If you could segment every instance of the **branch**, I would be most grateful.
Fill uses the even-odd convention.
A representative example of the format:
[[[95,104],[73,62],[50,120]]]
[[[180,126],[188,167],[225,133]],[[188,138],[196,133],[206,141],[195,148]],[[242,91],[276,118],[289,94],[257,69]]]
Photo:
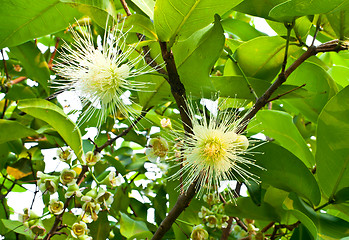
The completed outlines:
[[[329,42],[322,44],[316,47],[314,46],[309,47],[307,51],[298,58],[285,72],[281,72],[276,80],[256,102],[251,111],[242,119],[242,123],[245,127],[240,130],[241,133],[247,128],[248,123],[256,114],[269,100],[272,94],[286,81],[290,74],[306,60],[312,56],[314,56],[320,52],[338,52],[344,50],[349,50],[349,45],[344,42],[338,40],[334,40]]]
[[[102,146],[98,147],[95,148],[94,152],[97,153],[101,152],[102,150],[108,146],[112,145],[117,139],[126,135],[141,119],[150,111],[152,107],[151,107],[142,112],[141,115],[126,129],[118,135],[115,137],[106,141]]]

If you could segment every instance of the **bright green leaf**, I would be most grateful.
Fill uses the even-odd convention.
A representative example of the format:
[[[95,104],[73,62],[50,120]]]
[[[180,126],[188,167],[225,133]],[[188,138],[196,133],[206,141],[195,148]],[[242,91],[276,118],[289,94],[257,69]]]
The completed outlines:
[[[262,79],[268,81],[272,81],[280,70],[284,59],[286,40],[278,36],[271,37],[267,36],[261,36],[253,39],[240,45],[235,52],[234,56],[237,61],[244,72],[248,77],[252,77]],[[294,52],[298,50],[298,46],[290,45],[289,47],[288,54],[292,54]]]
[[[18,101],[18,108],[22,111],[36,118],[38,118],[46,122],[52,126],[62,137],[65,141],[72,149],[75,153],[77,157],[81,160],[82,155],[83,153],[82,148],[82,144],[81,135],[79,130],[75,123],[70,120],[61,108],[50,102],[42,99],[30,99]]]
[[[318,120],[317,135],[317,150],[316,154],[317,174],[321,188],[327,197],[332,197],[341,189],[349,186],[349,137],[349,86],[347,86],[329,101],[321,113]]]
[[[154,13],[155,1],[151,0],[130,0],[142,10],[150,19],[154,19]]]
[[[21,124],[15,121],[0,119],[0,133],[1,131],[0,138],[0,143],[3,143],[7,142],[21,138],[24,138],[28,136],[34,136],[38,134],[33,130],[24,126]]]
[[[221,24],[224,30],[235,37],[239,38],[243,41],[247,41],[257,37],[264,36],[267,34],[261,32],[257,30],[249,24],[243,21],[235,19],[229,18],[222,20]]]
[[[187,38],[196,31],[206,26],[212,21],[215,14],[222,15],[241,2],[241,0],[222,0],[218,1],[212,0],[191,0],[184,3],[180,1],[168,0],[157,0],[155,5],[154,18],[155,29],[160,40],[163,41],[170,42],[169,46],[172,46],[176,39],[185,39]]]
[[[147,232],[149,231],[146,225],[143,221],[138,221],[131,218],[128,215],[121,212],[120,213],[120,231],[122,235],[128,238],[129,238],[136,234],[141,233]]]
[[[272,19],[269,15],[270,10],[275,6],[281,3],[287,1],[285,0],[245,0],[233,9],[236,11],[263,18],[268,19],[274,20],[276,19]]]
[[[62,30],[68,27],[70,23],[74,22],[76,17],[77,19],[82,15],[71,5],[62,3],[58,0],[38,0],[34,1],[28,0],[10,0],[6,1],[2,1],[0,12],[0,23],[1,27],[0,36],[0,48],[15,46],[26,41]]]
[[[262,132],[269,137],[273,138],[275,141],[277,143],[289,151],[302,160],[305,165],[310,168],[314,166],[315,162],[314,157],[310,151],[305,141],[294,124],[292,120],[292,116],[285,112],[270,110],[262,110],[257,113],[255,120],[255,124],[251,124],[249,131],[256,132]]]

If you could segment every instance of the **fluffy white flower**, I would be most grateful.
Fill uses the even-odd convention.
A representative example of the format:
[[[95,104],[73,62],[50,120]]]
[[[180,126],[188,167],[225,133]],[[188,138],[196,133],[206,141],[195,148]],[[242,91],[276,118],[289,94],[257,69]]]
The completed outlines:
[[[183,183],[183,189],[187,190],[192,183],[197,180],[197,198],[201,197],[205,193],[217,193],[222,181],[236,180],[240,179],[244,180],[251,179],[258,182],[258,177],[246,170],[251,165],[257,166],[254,161],[245,155],[251,154],[250,150],[254,148],[249,148],[249,141],[246,136],[239,134],[244,127],[244,125],[238,117],[238,112],[234,111],[220,111],[218,106],[217,114],[206,115],[205,110],[200,113],[199,109],[194,109],[194,107],[188,104],[189,111],[188,115],[192,122],[192,134],[183,134],[180,138],[182,142],[181,146],[183,159],[181,163],[182,166],[178,172],[171,177],[178,178],[185,176]],[[233,190],[227,189],[231,198],[233,195]]]
[[[82,114],[80,121],[88,121],[98,108],[98,113],[98,128],[110,113],[115,117],[118,111],[126,117],[134,115],[135,111],[131,104],[126,104],[122,98],[127,90],[136,91],[145,91],[147,84],[133,80],[134,77],[150,72],[156,71],[153,69],[146,71],[147,65],[140,68],[135,68],[143,59],[142,55],[135,52],[135,47],[126,44],[127,33],[122,32],[117,25],[105,32],[101,46],[97,47],[99,44],[93,40],[93,35],[89,26],[80,26],[78,23],[79,32],[75,30],[71,26],[70,30],[74,38],[74,42],[71,46],[65,43],[62,48],[60,60],[53,68],[62,79],[55,80],[54,85],[58,88],[65,90],[70,90],[76,92],[82,101],[83,106],[87,109]]]

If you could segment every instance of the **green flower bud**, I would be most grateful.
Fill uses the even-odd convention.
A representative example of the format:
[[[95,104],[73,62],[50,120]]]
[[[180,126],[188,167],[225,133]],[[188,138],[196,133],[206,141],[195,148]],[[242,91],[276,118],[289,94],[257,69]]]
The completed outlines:
[[[198,225],[194,227],[193,228],[191,235],[191,239],[194,240],[207,240],[209,236],[207,231],[204,229],[202,225]]]
[[[62,173],[61,171],[60,179],[61,183],[66,185],[67,184],[71,183],[75,178],[76,176],[76,172],[74,170],[68,169],[63,169]]]
[[[58,149],[57,152],[58,157],[62,162],[66,162],[66,163],[70,164],[72,156],[72,154],[71,149],[68,148],[62,151],[62,149]]]
[[[89,166],[93,166],[101,159],[101,155],[100,153],[94,154],[94,152],[90,151],[86,153],[85,158],[86,164]]]
[[[85,235],[89,232],[89,229],[87,227],[86,223],[85,223],[82,221],[78,222],[77,222],[73,224],[71,230],[71,235],[75,238],[79,238],[80,240],[82,236]]]
[[[69,198],[74,195],[77,197],[81,197],[82,195],[81,191],[80,191],[79,187],[76,183],[76,180],[72,181],[72,182],[68,184],[68,188],[65,195],[66,198]]]
[[[101,204],[105,203],[103,204],[107,207],[111,205],[113,201],[113,198],[111,193],[102,189],[100,189],[97,196],[97,202],[101,203]]]
[[[206,216],[205,219],[207,223],[206,224],[207,226],[211,228],[215,228],[217,226],[218,222],[218,220],[216,216],[214,215],[208,215],[210,216]]]
[[[248,146],[249,146],[249,142],[246,136],[244,135],[237,135],[236,140],[234,141],[236,144],[238,149],[240,149],[244,151],[247,150]]]
[[[58,199],[52,199],[51,198],[50,203],[48,207],[49,210],[52,214],[57,215],[61,214],[64,210],[64,203],[61,201],[56,200]]]
[[[37,223],[31,226],[30,229],[32,233],[36,236],[43,236],[45,234],[46,230],[43,225],[40,219],[38,222],[37,220]]]
[[[147,156],[150,161],[156,161],[158,157],[160,160],[165,159],[166,156],[169,150],[169,146],[167,141],[163,138],[161,137],[157,137],[159,138],[153,138],[149,140],[148,146],[145,152]]]
[[[39,187],[39,189],[43,192],[48,192],[51,194],[57,192],[58,187],[59,177],[57,176],[53,176],[46,174],[45,174],[40,171],[38,171],[37,174],[37,176],[39,179],[37,183]]]

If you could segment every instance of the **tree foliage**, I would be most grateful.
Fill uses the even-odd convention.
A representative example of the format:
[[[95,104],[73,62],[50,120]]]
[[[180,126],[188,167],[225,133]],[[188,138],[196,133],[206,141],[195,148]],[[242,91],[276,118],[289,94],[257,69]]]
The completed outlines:
[[[166,0],[36,0],[9,0],[2,2],[0,10],[1,87],[0,104],[0,235],[7,239],[239,239],[343,239],[349,237],[349,95],[349,1],[293,0],[195,0],[186,1]],[[220,159],[234,161],[223,174],[217,170],[221,164],[210,163],[204,168],[205,158],[196,157],[201,163],[189,160],[196,156],[215,156],[221,145],[216,142],[201,146],[198,133],[204,134],[214,131],[218,140],[231,139],[224,132],[232,131],[240,140],[231,146],[231,155]],[[13,193],[22,194],[23,213],[13,209],[19,204],[8,201]],[[262,21],[276,33],[269,35],[259,28]],[[40,214],[31,209],[41,201],[44,205]],[[56,67],[63,63],[70,66],[71,73]],[[69,95],[64,101],[62,92],[75,92],[80,98]],[[86,37],[83,48],[76,44],[78,37]],[[208,128],[207,132],[198,130],[200,124]],[[82,54],[74,58],[65,57],[69,54]],[[213,176],[204,175],[211,168]],[[220,180],[206,191],[215,179]],[[111,103],[105,92],[115,99]],[[123,78],[122,84],[113,80]],[[62,75],[71,77],[62,81]],[[234,197],[228,197],[233,190]]]

